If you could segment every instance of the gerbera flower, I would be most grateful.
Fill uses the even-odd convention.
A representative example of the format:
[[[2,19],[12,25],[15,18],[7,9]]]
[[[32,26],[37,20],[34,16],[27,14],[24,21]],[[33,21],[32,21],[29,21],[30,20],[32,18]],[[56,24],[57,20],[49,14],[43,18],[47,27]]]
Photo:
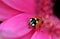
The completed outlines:
[[[19,11],[23,11],[24,13],[21,13],[21,14],[16,15],[10,18],[8,17],[9,19],[5,21],[0,25],[0,35],[1,35],[2,39],[58,39],[58,37],[57,37],[59,33],[58,34],[56,33],[57,35],[54,34],[52,34],[55,33],[54,30],[56,30],[58,27],[55,26],[59,26],[59,24],[57,24],[57,23],[59,23],[59,20],[53,16],[53,14],[52,14],[52,10],[49,9],[48,12],[44,10],[47,7],[47,9],[46,10],[50,7],[47,7],[47,6],[44,7],[42,8],[43,5],[41,4],[44,3],[46,0],[44,0],[44,2],[42,0],[41,3],[39,2],[37,6],[38,8],[37,9],[35,5],[33,0],[30,0],[30,1],[26,0],[23,1],[23,0],[15,0],[15,1],[14,0],[10,0],[8,1],[8,0],[1,0],[9,6]],[[32,4],[31,6],[28,6],[28,5]],[[24,4],[24,2],[26,3],[25,5],[23,5]],[[28,1],[28,4],[27,4],[27,1]],[[36,11],[35,11],[35,8],[36,8]],[[47,2],[44,4],[45,5]],[[41,12],[39,10],[41,10]],[[41,5],[41,8],[40,8]],[[57,24],[57,25],[54,24]],[[23,4],[21,5],[21,4]],[[35,6],[35,8],[34,7]],[[51,12],[49,13],[49,12]],[[38,2],[38,1],[37,1]],[[33,5],[33,6],[32,5]],[[28,7],[27,7],[28,6]],[[40,8],[40,9],[39,9]],[[35,12],[34,11],[35,11]],[[55,20],[54,19],[55,19]],[[54,21],[53,20],[54,20]],[[56,23],[55,23],[56,22]],[[59,29],[60,29],[60,28]]]

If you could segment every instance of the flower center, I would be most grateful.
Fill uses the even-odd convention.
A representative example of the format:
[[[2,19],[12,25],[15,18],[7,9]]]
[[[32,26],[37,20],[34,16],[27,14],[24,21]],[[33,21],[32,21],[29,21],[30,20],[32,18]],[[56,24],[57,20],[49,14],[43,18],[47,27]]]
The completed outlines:
[[[32,17],[34,18],[30,18],[30,22],[29,23],[32,27],[39,28],[40,27],[42,23],[42,19],[39,17]]]

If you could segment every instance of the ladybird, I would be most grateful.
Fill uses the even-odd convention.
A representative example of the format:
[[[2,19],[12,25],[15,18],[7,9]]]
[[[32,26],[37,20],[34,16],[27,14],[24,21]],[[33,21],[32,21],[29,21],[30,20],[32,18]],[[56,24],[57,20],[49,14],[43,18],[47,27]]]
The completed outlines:
[[[30,22],[29,22],[32,27],[36,27],[36,28],[40,27],[40,26],[43,22],[41,18],[39,17],[38,17],[34,16],[36,17],[30,18]]]

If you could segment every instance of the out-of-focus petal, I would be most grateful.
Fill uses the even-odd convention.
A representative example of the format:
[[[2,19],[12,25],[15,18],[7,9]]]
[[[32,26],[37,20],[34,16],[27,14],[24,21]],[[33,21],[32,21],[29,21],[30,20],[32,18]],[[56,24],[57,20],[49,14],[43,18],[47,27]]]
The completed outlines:
[[[55,23],[58,24],[59,24],[60,21],[56,16],[52,15],[54,16],[50,16],[49,18],[51,21],[52,22],[55,24]]]
[[[33,28],[30,32],[21,37],[13,38],[4,38],[3,36],[3,39],[31,39],[32,36],[35,31]]]
[[[25,35],[19,38],[16,39],[32,39],[31,38],[35,31],[33,28],[32,31],[31,31]],[[23,38],[23,37],[24,37],[25,38]]]
[[[32,0],[2,0],[2,1],[11,7],[17,10],[27,12],[34,12],[35,8],[34,9],[35,5],[34,2],[36,1]]]
[[[8,20],[1,24],[0,29],[1,34],[0,32],[1,35],[2,33],[2,36],[7,37],[13,38],[16,37],[20,37],[26,34],[32,30],[32,28],[29,28],[29,21],[28,23],[29,19],[30,18],[34,15],[24,14],[20,14],[16,16],[11,18],[11,19]]]
[[[53,16],[51,16],[50,19],[52,23],[53,25],[54,23],[54,27],[53,30],[55,30],[56,34],[59,35],[60,35],[60,21],[57,17]]]
[[[53,34],[52,39],[60,39],[60,37],[57,37],[55,34],[54,36]]]
[[[5,4],[0,0],[0,21],[6,20],[7,19],[20,13],[23,13],[21,12],[16,10],[10,7]]]
[[[36,31],[32,37],[31,39],[50,39],[52,37],[48,35],[47,34],[42,32],[38,32]]]

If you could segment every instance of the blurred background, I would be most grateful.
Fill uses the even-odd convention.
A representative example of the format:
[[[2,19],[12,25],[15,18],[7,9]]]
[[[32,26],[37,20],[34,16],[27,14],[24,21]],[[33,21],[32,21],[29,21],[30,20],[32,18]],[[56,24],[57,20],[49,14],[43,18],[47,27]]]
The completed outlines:
[[[52,1],[54,4],[53,9],[54,13],[53,14],[60,19],[60,0],[52,0]]]

